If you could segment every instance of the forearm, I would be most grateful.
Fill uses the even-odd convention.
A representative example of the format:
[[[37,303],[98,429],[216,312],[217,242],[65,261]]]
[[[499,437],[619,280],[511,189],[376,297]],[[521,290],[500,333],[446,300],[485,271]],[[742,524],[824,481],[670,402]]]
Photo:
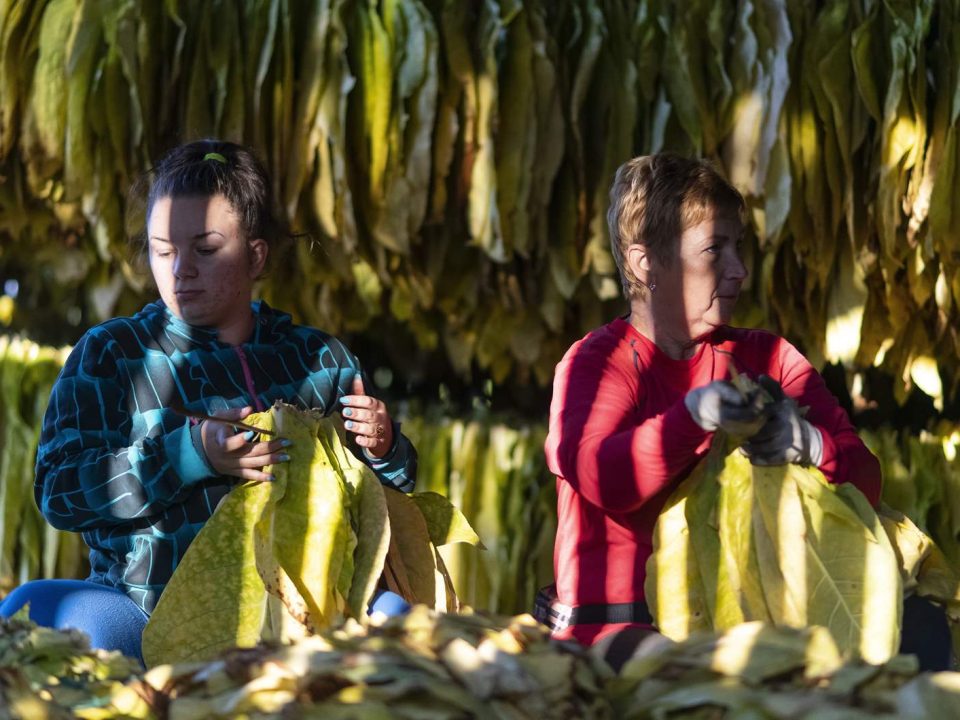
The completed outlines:
[[[128,446],[111,447],[97,434],[61,430],[50,440],[42,444],[38,452],[35,492],[38,504],[45,518],[56,528],[76,531],[108,527],[153,515],[181,500],[198,482],[215,474],[203,457],[197,425],[193,429],[186,424],[164,435],[142,439]]]
[[[833,432],[823,427],[819,427],[823,440],[823,457],[819,468],[829,482],[836,484],[847,482],[851,483],[859,489],[873,506],[877,506],[880,500],[882,485],[881,467],[878,460],[863,443],[855,431],[851,428]]]
[[[634,512],[667,487],[681,480],[696,462],[709,434],[694,423],[681,400],[659,415],[647,419],[639,424],[613,433],[594,432],[578,434],[573,423],[561,433],[550,433],[562,438],[553,451],[548,437],[547,457],[551,470],[565,479],[589,502],[610,513]]]

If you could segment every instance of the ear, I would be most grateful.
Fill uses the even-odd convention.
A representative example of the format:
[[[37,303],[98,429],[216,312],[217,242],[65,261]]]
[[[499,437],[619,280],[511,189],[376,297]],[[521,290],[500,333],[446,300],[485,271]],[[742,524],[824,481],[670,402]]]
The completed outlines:
[[[253,240],[248,243],[248,250],[250,265],[250,270],[251,278],[256,279],[263,273],[265,266],[269,250],[269,244],[264,240],[259,238]]]
[[[625,259],[627,266],[631,271],[638,281],[645,285],[649,285],[652,268],[652,260],[645,246],[637,243],[628,246]]]

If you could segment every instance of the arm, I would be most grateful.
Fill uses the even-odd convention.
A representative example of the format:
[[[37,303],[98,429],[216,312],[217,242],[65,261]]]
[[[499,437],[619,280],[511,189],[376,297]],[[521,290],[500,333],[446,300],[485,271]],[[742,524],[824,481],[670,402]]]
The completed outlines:
[[[786,341],[781,339],[780,360],[780,378],[776,376],[787,395],[795,399],[800,407],[810,407],[804,418],[820,431],[823,443],[822,457],[819,467],[829,482],[837,484],[847,482],[854,484],[875,507],[879,502],[882,482],[880,466],[876,457],[866,448],[846,414],[819,374],[799,351]]]
[[[196,483],[215,474],[203,457],[199,425],[191,427],[188,421],[166,434],[135,437],[132,419],[128,411],[128,390],[121,380],[119,367],[107,344],[94,334],[83,337],[70,355],[53,389],[43,422],[36,466],[35,497],[44,516],[55,528],[77,531],[109,527],[152,515],[179,501],[188,494]]]
[[[709,434],[693,421],[681,396],[662,413],[644,416],[638,371],[625,355],[618,359],[582,345],[569,353],[557,367],[547,440],[545,446],[548,466],[552,472],[571,484],[589,502],[610,513],[628,513],[637,509],[685,474],[698,459],[698,451]]]

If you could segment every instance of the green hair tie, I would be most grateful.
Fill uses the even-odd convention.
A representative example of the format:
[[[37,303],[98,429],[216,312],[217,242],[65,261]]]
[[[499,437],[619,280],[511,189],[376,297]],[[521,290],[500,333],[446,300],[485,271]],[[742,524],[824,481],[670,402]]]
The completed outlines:
[[[203,158],[204,161],[211,160],[219,162],[225,165],[227,164],[227,160],[222,154],[215,152],[210,152],[205,154]]]

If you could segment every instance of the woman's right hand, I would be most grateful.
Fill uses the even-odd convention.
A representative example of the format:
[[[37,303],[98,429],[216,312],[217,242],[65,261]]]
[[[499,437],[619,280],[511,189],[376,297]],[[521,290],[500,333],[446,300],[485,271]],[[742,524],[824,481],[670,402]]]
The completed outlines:
[[[230,421],[241,421],[253,412],[253,408],[249,407],[237,408],[212,413],[215,417],[222,418],[223,422],[204,420],[201,425],[201,436],[204,450],[210,465],[220,474],[256,481],[273,481],[275,476],[263,471],[264,467],[289,460],[289,455],[283,450],[291,444],[287,439],[254,442],[254,437],[251,431],[237,431]]]
[[[754,435],[764,424],[767,418],[761,409],[754,404],[748,403],[747,399],[728,381],[716,380],[706,385],[689,391],[684,399],[685,405],[694,421],[703,429],[710,432],[721,430],[738,437],[748,438]]]

